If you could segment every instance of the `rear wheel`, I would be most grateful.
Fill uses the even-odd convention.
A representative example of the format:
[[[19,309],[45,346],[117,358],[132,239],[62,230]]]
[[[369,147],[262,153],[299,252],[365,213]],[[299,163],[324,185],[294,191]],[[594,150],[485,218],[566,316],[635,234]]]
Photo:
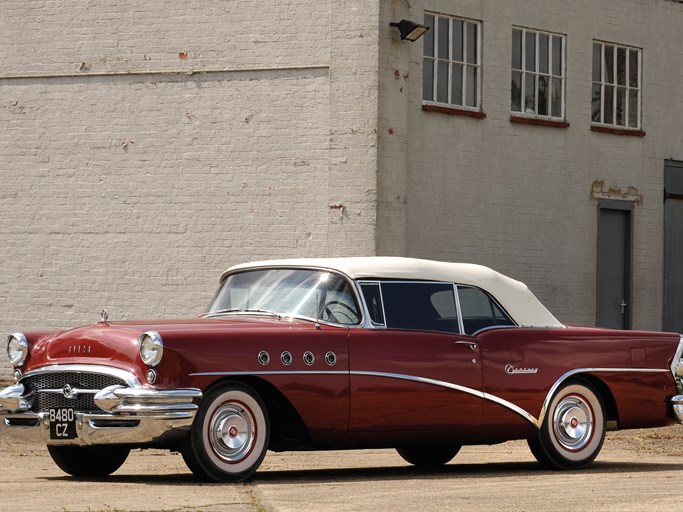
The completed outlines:
[[[122,446],[111,446],[107,445],[82,447],[78,446],[67,446],[47,445],[48,450],[53,460],[64,472],[77,477],[101,477],[109,475],[121,467],[128,457],[130,449]]]
[[[576,469],[588,465],[596,458],[602,447],[606,430],[606,423],[603,404],[599,395],[590,384],[581,382],[567,383],[558,390],[551,400],[542,425],[537,436],[528,441],[532,453],[542,466],[554,469]]]
[[[210,390],[202,400],[189,435],[181,447],[181,453],[187,465],[196,476],[203,480],[229,482],[244,480],[252,475],[260,465],[267,452],[270,434],[269,421],[265,406],[256,392],[248,386],[238,383],[227,383]]]
[[[406,461],[416,466],[426,468],[432,468],[441,466],[452,460],[459,451],[461,447],[460,445],[426,445],[424,446],[416,445],[414,446],[408,446],[397,448],[398,454]]]

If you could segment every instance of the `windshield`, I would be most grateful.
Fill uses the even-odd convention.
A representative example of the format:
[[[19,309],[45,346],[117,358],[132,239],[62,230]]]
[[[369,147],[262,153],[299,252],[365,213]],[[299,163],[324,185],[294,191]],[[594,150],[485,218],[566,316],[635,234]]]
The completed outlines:
[[[346,325],[359,324],[361,316],[351,286],[340,276],[329,272],[316,270],[280,269],[268,269],[248,271],[229,275],[223,284],[206,315],[213,316],[254,312],[325,321],[332,323]]]

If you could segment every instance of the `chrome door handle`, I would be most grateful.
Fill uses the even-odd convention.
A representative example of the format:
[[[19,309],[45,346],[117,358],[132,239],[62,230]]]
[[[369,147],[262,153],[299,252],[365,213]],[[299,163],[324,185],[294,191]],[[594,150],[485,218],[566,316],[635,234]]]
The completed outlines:
[[[468,345],[471,350],[477,350],[478,348],[478,344],[474,342],[462,341],[457,341],[453,343],[457,345]]]

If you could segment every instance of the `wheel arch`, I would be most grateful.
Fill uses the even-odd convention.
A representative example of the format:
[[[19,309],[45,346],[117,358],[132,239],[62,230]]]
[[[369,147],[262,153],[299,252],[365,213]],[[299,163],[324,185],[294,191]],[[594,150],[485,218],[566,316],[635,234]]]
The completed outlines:
[[[548,398],[547,403],[549,402],[560,387],[573,383],[581,383],[588,384],[593,387],[598,394],[603,403],[606,422],[618,422],[618,409],[616,401],[612,392],[608,385],[601,379],[595,375],[587,372],[569,375],[557,383]]]
[[[206,394],[215,387],[231,383],[239,383],[248,386],[257,393],[265,405],[271,430],[270,437],[269,450],[278,451],[295,446],[307,446],[311,445],[309,433],[300,415],[286,396],[270,382],[255,376],[241,375],[239,376],[230,376],[216,380],[209,385],[204,392]]]

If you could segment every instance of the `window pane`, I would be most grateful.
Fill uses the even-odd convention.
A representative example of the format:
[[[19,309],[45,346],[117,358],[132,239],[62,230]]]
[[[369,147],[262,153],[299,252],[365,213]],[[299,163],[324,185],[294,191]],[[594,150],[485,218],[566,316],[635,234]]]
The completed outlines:
[[[551,115],[554,117],[562,117],[562,84],[561,79],[553,77],[551,80]]]
[[[563,63],[562,54],[562,38],[558,36],[552,36],[552,74],[556,76],[562,76]]]
[[[458,321],[456,313],[453,286],[448,284],[420,283],[382,283],[381,286],[387,325],[389,328],[437,331],[455,333],[459,331]]]
[[[639,54],[637,50],[629,50],[629,85],[632,87],[638,87],[640,86],[638,78],[639,74]]]
[[[601,81],[601,74],[602,52],[602,45],[597,43],[593,43],[593,64],[592,79],[595,83]]]
[[[548,115],[548,76],[538,76],[538,109],[537,113],[540,115]]]
[[[604,81],[610,84],[614,84],[614,47],[605,45],[604,48]]]
[[[601,122],[600,116],[601,110],[601,84],[593,84],[592,91],[591,103],[592,115],[591,120],[594,122]]]
[[[522,108],[522,76],[521,72],[517,71],[512,71],[511,90],[511,110],[517,112],[521,112]]]
[[[423,99],[427,101],[433,101],[434,97],[433,94],[434,76],[433,78],[434,70],[434,61],[430,59],[424,59],[423,66]]]
[[[440,17],[438,19],[438,58],[449,59],[448,50],[449,26],[449,19]]]
[[[626,122],[626,89],[621,87],[617,87],[616,104],[616,124],[620,126],[625,126]]]
[[[626,56],[627,50],[624,48],[617,48],[617,81],[618,85],[626,85]]]
[[[437,102],[448,103],[448,61],[437,61]]]
[[[513,323],[505,314],[491,299],[486,293],[479,289],[459,286],[458,290],[463,322],[466,334],[472,334],[484,328],[499,325],[513,325]]]
[[[549,73],[549,36],[546,34],[539,34],[539,72],[545,74]]]
[[[603,108],[603,122],[609,124],[614,124],[614,111],[613,106],[614,86],[608,85],[604,85]]]
[[[459,64],[452,64],[452,80],[451,84],[452,90],[452,94],[451,103],[459,105],[463,105],[462,83],[463,79],[463,65]]]
[[[467,106],[473,107],[477,106],[477,85],[476,68],[472,66],[467,66],[466,70],[467,72],[467,82],[466,86],[467,98]]]
[[[536,34],[532,32],[526,32],[525,37],[525,69],[531,71],[536,71],[535,51],[536,53]]]
[[[382,309],[380,290],[380,287],[378,283],[361,283],[361,288],[370,316],[372,322],[379,325],[384,325],[384,317]]]
[[[535,100],[535,92],[536,88],[535,77],[534,75],[527,74],[525,77],[525,101],[524,112],[531,114],[536,113]]]
[[[639,124],[638,122],[639,100],[639,91],[633,89],[629,91],[629,127],[634,128],[638,128]]]
[[[452,20],[452,35],[453,39],[452,44],[452,60],[461,62],[464,61],[463,52],[463,22],[458,20]]]
[[[478,49],[477,44],[477,25],[472,23],[467,23],[467,62],[471,64],[477,63],[477,53]]]
[[[512,52],[511,63],[512,69],[518,70],[522,70],[522,31],[513,28],[512,35]]]
[[[424,19],[424,23],[429,29],[424,35],[424,42],[423,51],[425,56],[434,57],[434,16],[430,15],[425,15]]]

